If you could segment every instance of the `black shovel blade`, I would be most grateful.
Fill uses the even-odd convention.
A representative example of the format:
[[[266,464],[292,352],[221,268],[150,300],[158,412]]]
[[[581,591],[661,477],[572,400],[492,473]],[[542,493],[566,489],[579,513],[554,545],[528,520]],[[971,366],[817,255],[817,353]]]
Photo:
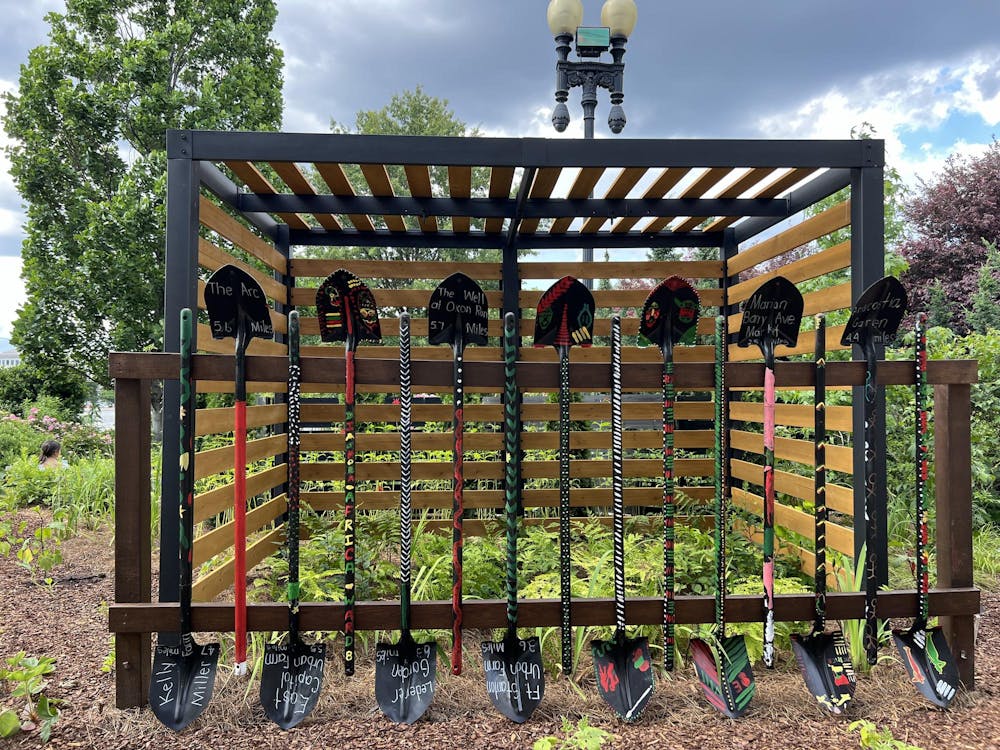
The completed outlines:
[[[694,287],[686,280],[676,276],[671,276],[663,281],[652,290],[644,303],[639,326],[640,334],[652,344],[662,348],[680,343],[693,343],[696,333],[700,302],[698,294]]]
[[[745,713],[755,693],[755,683],[743,635],[726,637],[721,641],[692,638],[690,642],[691,652],[697,674],[708,702],[721,713],[731,719],[739,718]]]
[[[544,692],[544,674],[539,637],[521,639],[514,633],[508,633],[504,639],[498,642],[483,642],[481,647],[488,697],[499,712],[516,723],[523,723],[529,718],[541,702]]]
[[[866,289],[853,307],[841,340],[842,345],[858,344],[863,346],[867,342],[871,344],[886,344],[893,338],[899,326],[906,309],[908,299],[905,289],[897,279],[891,276],[880,279]]]
[[[189,633],[182,634],[178,647],[158,645],[155,650],[149,696],[149,703],[154,715],[167,727],[178,733],[198,717],[204,710],[211,698],[214,686],[220,647],[218,643],[199,645]]]
[[[653,693],[654,681],[651,657],[647,637],[627,638],[623,631],[617,631],[612,639],[607,641],[592,641],[591,646],[599,693],[621,719],[628,722],[638,719]]]
[[[322,686],[325,663],[326,644],[307,644],[296,637],[283,644],[266,644],[260,687],[261,703],[268,718],[286,731],[298,724],[316,707]]]
[[[576,345],[588,348],[592,344],[595,304],[593,296],[589,289],[578,280],[570,276],[565,276],[550,287],[542,296],[537,306],[535,322],[534,347],[554,346],[558,348]]]
[[[373,293],[361,279],[346,269],[339,269],[327,277],[317,290],[316,304],[322,342],[349,341],[355,345],[360,341],[381,342],[381,333],[377,307]]]
[[[376,649],[376,664],[375,691],[378,704],[383,713],[393,722],[401,724],[411,724],[422,716],[432,702],[436,681],[436,643],[416,643],[406,631],[397,644],[378,643]]]
[[[842,714],[852,700],[856,685],[856,678],[848,648],[840,629],[832,632],[812,632],[806,635],[798,634],[791,634],[792,648],[808,689],[821,707],[833,714]]]
[[[239,332],[241,316],[247,323],[245,334],[248,340],[254,337],[269,339],[273,338],[273,329],[266,297],[259,283],[245,271],[235,265],[225,265],[215,271],[205,284],[205,299],[212,335],[214,339],[236,338]]]
[[[756,344],[764,351],[766,347],[781,344],[793,348],[797,341],[804,304],[802,296],[794,284],[784,277],[778,276],[760,286],[742,306],[743,317],[738,337],[738,344],[741,348]]]
[[[463,273],[455,273],[441,282],[432,294],[428,305],[429,341],[430,345],[453,344],[461,337],[463,344],[484,345],[488,344],[488,319],[489,309],[486,294],[478,283]]]
[[[949,705],[956,694],[960,681],[956,664],[941,627],[928,628],[916,625],[908,630],[893,630],[893,640],[911,680],[920,693],[938,707],[945,708]]]

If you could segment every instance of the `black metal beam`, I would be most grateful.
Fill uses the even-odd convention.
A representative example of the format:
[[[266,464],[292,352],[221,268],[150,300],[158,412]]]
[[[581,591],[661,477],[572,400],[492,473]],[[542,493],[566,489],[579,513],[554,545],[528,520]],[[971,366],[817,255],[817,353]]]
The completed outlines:
[[[513,216],[518,204],[514,200],[494,198],[439,198],[271,194],[238,193],[235,208],[243,212],[401,215],[427,217],[467,216],[473,218],[505,218]],[[788,199],[711,199],[689,198],[667,199],[546,199],[528,200],[521,209],[520,218],[599,217],[719,216],[755,216],[785,218],[790,214]]]
[[[789,216],[794,214],[810,206],[836,192],[851,185],[851,170],[845,169],[832,169],[813,179],[801,188],[792,192],[787,196]],[[742,222],[735,226],[736,242],[742,243],[781,221],[781,218],[759,217]]]
[[[446,231],[427,233],[417,231],[393,232],[382,230],[371,232],[360,232],[353,230],[331,233],[321,229],[291,230],[289,243],[293,246],[331,246],[502,249],[506,243],[506,234],[476,231],[465,233]],[[612,249],[667,247],[689,248],[698,247],[720,247],[723,243],[723,232],[708,233],[698,232],[676,234],[670,233],[647,234],[640,232],[618,233],[605,232],[585,234],[578,232],[568,232],[560,235],[540,234],[518,234],[517,247],[529,249],[573,249],[588,246]]]
[[[514,312],[520,321],[520,314],[519,295],[521,284],[518,266],[518,229],[536,171],[530,167],[523,171],[512,216],[507,230],[502,253],[502,289],[503,293],[502,310],[502,317],[508,312]]]
[[[186,138],[168,137],[168,157],[183,149],[194,159],[214,161],[235,160],[256,161],[360,163],[472,166],[545,167],[780,167],[851,168],[873,166],[879,150],[871,146],[882,141],[840,140],[716,140],[483,138],[408,136],[371,136],[338,134],[270,133],[196,131],[170,131],[184,134]]]
[[[240,211],[246,220],[265,234],[275,243],[279,241],[278,232],[279,224],[268,213],[254,212],[249,212],[240,207],[239,203],[241,194],[238,188],[220,169],[210,162],[201,163],[201,184],[224,203],[235,210]]]

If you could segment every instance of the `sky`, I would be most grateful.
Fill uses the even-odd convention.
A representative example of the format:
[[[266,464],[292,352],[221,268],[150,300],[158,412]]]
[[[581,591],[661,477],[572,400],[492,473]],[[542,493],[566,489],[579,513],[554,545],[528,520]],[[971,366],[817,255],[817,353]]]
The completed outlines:
[[[979,154],[1000,131],[1000,3],[995,0],[841,0],[835,4],[798,0],[703,0],[696,2],[637,0],[639,20],[627,46],[624,91],[628,123],[621,137],[736,138],[848,138],[853,128],[868,122],[886,143],[888,161],[912,187],[933,176],[949,154]],[[274,35],[285,54],[285,131],[327,132],[331,119],[351,127],[356,111],[383,107],[392,95],[422,85],[428,94],[446,99],[458,118],[489,136],[582,137],[579,88],[570,95],[571,126],[563,136],[552,130],[555,49],[545,20],[546,0],[276,0],[279,13]],[[30,49],[47,41],[46,13],[64,8],[62,0],[0,0],[0,17],[5,18],[4,43],[0,48],[0,91],[12,91]],[[23,210],[8,171],[9,162],[0,154],[0,336],[7,335],[25,292],[19,279]],[[609,104],[603,91],[597,114],[597,137],[612,137],[606,125]],[[584,25],[599,25],[601,0],[584,0]]]

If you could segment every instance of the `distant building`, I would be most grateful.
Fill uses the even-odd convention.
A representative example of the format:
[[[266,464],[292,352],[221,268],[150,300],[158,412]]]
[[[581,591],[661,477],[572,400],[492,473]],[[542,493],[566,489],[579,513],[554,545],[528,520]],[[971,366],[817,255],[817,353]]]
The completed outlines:
[[[0,352],[0,368],[5,368],[17,366],[21,363],[20,353],[15,349],[11,349],[6,351]]]

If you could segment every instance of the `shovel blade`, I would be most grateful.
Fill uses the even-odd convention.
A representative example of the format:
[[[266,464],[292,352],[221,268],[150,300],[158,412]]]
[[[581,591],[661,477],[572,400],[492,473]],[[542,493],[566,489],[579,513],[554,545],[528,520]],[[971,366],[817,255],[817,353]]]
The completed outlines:
[[[821,707],[833,714],[842,714],[852,700],[856,685],[856,678],[846,642],[840,629],[829,633],[816,631],[806,635],[791,634],[792,648],[808,689]]]
[[[565,276],[550,287],[542,296],[537,306],[535,322],[534,347],[554,346],[558,348],[576,345],[587,347],[592,345],[595,302],[591,291],[578,280],[570,276]]]
[[[541,702],[544,692],[544,671],[542,663],[540,642],[537,636],[522,640],[514,635],[497,642],[484,642],[481,647],[488,696],[498,711],[515,723],[523,723],[529,718]]]
[[[928,628],[915,626],[908,630],[893,630],[893,639],[911,680],[922,695],[940,708],[946,708],[955,696],[960,682],[957,667],[941,627]]]
[[[756,345],[762,348],[769,345],[780,344],[790,347],[796,346],[804,304],[803,296],[786,277],[777,276],[759,287],[743,305],[743,315],[737,343],[741,347]]]
[[[273,329],[266,297],[258,282],[242,269],[232,265],[225,265],[215,271],[206,283],[205,299],[212,335],[214,339],[237,338],[242,318],[246,324],[246,340],[255,337],[267,339],[273,338]]]
[[[387,718],[398,724],[411,724],[422,716],[432,702],[436,680],[436,643],[416,643],[407,634],[396,644],[377,643],[375,689],[378,705]]]
[[[651,659],[647,637],[627,638],[620,631],[609,641],[592,641],[591,645],[599,693],[620,718],[628,722],[638,719],[653,693],[654,681]]]
[[[755,692],[755,683],[743,635],[726,637],[720,642],[714,639],[710,641],[699,638],[691,640],[690,647],[697,674],[708,702],[721,713],[729,718],[738,718],[745,713]]]
[[[298,724],[313,710],[318,701],[322,685],[325,662],[326,644],[309,644],[297,639],[292,639],[286,644],[266,644],[261,681],[261,703],[268,718],[286,731]]]
[[[461,338],[464,344],[484,345],[488,344],[488,326],[489,308],[486,294],[478,283],[463,273],[458,272],[446,278],[433,292],[428,305],[428,340],[431,345],[453,344]]]
[[[220,647],[218,643],[199,645],[190,634],[183,634],[178,646],[157,645],[155,650],[149,695],[149,704],[158,720],[173,731],[179,732],[198,717],[204,710],[211,698],[214,686]]]
[[[900,282],[894,277],[888,276],[877,281],[867,288],[855,304],[842,335],[841,344],[845,346],[855,344],[864,345],[866,341],[873,344],[885,344],[891,341],[899,326],[906,309],[908,300],[906,291]]]
[[[696,289],[686,280],[676,276],[671,276],[663,281],[652,290],[645,301],[640,318],[639,327],[640,334],[653,345],[663,346],[668,339],[671,345],[679,343],[693,343],[696,332],[700,300]]]

